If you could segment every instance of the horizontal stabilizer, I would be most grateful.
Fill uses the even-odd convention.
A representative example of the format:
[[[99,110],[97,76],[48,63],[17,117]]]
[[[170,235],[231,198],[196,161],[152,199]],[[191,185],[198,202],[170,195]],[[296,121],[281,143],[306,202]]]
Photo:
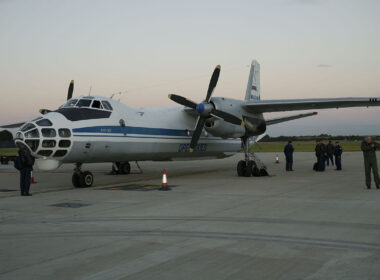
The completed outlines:
[[[304,110],[326,109],[333,108],[363,107],[380,106],[380,97],[378,98],[326,98],[304,99],[271,100],[260,100],[255,102],[249,101],[245,101],[243,107],[247,112],[252,113],[277,112],[283,111]]]
[[[311,116],[319,114],[316,112],[311,112],[313,113],[308,113],[295,115],[284,117],[268,120],[266,121],[266,125],[272,125],[280,123],[297,119]]]

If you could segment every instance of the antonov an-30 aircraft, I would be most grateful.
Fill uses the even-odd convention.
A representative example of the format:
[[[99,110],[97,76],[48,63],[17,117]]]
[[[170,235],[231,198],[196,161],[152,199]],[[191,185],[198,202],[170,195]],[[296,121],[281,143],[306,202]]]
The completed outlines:
[[[39,169],[54,170],[64,163],[72,163],[76,165],[72,178],[73,186],[78,187],[87,187],[93,184],[93,173],[81,169],[82,163],[113,162],[121,174],[130,173],[130,161],[162,161],[208,159],[219,159],[227,157],[244,150],[245,158],[237,163],[237,175],[250,177],[257,169],[255,159],[250,152],[250,142],[252,138],[264,134],[267,126],[296,119],[315,115],[315,112],[265,120],[262,113],[285,111],[334,108],[380,106],[380,98],[330,98],[308,99],[260,100],[260,66],[258,62],[252,61],[244,100],[211,96],[217,84],[221,67],[217,66],[212,75],[205,99],[199,103],[178,95],[170,94],[168,98],[181,105],[176,107],[137,109],[129,107],[111,98],[99,96],[82,96],[73,98],[73,81],[69,86],[67,102],[55,111],[41,110],[42,116],[25,123],[16,133],[15,142],[18,148],[29,150],[38,160]]]

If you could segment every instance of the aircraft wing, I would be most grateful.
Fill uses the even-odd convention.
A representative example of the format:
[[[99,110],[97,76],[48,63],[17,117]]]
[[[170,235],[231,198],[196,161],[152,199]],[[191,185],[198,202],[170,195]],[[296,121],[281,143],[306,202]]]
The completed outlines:
[[[316,112],[311,112],[313,113],[308,113],[295,115],[278,118],[266,120],[266,125],[272,125],[288,121],[297,119],[311,116],[319,114]]]
[[[243,108],[247,111],[251,113],[277,112],[284,111],[319,109],[339,108],[356,107],[361,107],[380,106],[380,98],[350,98],[326,98],[304,99],[269,100],[247,101],[243,104]]]
[[[21,122],[23,123],[18,123],[5,125],[1,125],[0,127],[0,131],[1,131],[5,130],[10,132],[13,136],[14,137],[15,137],[16,131],[20,129],[19,128],[26,122]]]

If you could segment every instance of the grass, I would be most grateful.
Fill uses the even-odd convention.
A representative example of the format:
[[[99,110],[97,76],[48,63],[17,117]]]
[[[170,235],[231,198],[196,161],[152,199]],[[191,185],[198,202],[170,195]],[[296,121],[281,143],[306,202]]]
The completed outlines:
[[[17,155],[17,153],[18,149],[16,148],[0,148],[0,156],[12,156]]]
[[[257,146],[257,144],[253,146],[252,151],[257,152],[283,152],[284,146],[288,143],[286,142],[259,142]],[[293,141],[293,145],[295,150],[295,152],[314,152],[315,150],[315,141]],[[361,151],[360,147],[362,142],[358,141],[339,141],[343,149],[343,151]],[[323,143],[327,144],[327,140]]]

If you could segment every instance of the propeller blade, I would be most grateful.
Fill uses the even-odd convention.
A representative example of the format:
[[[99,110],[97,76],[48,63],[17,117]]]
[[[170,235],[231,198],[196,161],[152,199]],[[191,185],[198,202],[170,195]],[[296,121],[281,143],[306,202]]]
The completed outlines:
[[[175,102],[184,106],[194,109],[196,109],[197,104],[196,103],[181,96],[173,94],[169,94],[168,97]]]
[[[215,115],[217,117],[222,119],[227,122],[237,125],[245,126],[245,122],[239,118],[233,115],[219,110],[214,109],[211,111],[211,115]]]
[[[215,69],[210,80],[209,86],[206,97],[205,101],[208,102],[210,101],[211,97],[212,94],[217,84],[219,77],[221,67],[219,64]]]
[[[72,98],[74,87],[74,81],[73,79],[70,83],[68,90],[67,99],[68,100]]]
[[[190,147],[189,151],[192,152],[193,152],[197,144],[203,129],[204,125],[206,121],[206,119],[200,116],[197,122],[195,130],[194,130],[190,145]]]

